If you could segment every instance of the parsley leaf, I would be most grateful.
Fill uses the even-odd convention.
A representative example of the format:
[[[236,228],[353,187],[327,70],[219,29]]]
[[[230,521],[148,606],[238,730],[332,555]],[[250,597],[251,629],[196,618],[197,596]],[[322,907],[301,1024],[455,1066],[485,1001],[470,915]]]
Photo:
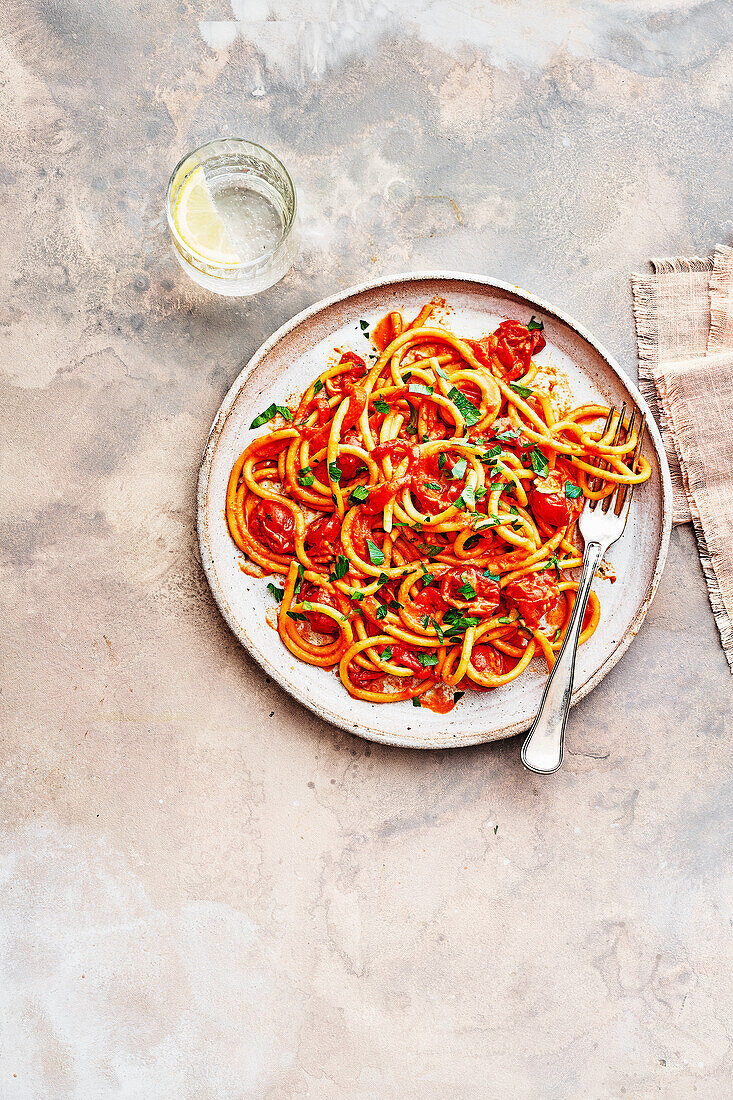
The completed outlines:
[[[366,332],[369,328],[369,322],[363,319],[362,318],[359,322],[362,332]]]
[[[469,486],[465,486],[459,499],[461,501],[468,507],[471,509],[475,509],[475,496],[474,489]]]
[[[313,485],[314,481],[314,476],[310,465],[299,469],[297,476],[298,485],[305,487]]]
[[[370,539],[366,539],[366,543],[371,563],[374,565],[380,566],[384,564],[385,559],[384,554],[380,548]]]
[[[297,571],[298,573],[295,583],[294,588],[294,595],[300,592],[301,587],[304,576],[304,569],[303,565],[299,563]]]
[[[458,409],[461,413],[467,426],[471,426],[479,421],[481,417],[481,413],[478,407],[472,402],[459,390],[454,385],[448,392],[447,397]]]
[[[438,458],[438,466],[439,470],[443,469],[445,465],[447,460],[447,456],[445,452],[440,452]]]
[[[334,571],[330,578],[332,580],[337,580],[343,578],[348,573],[350,565],[349,560],[343,555],[338,555],[334,567]]]
[[[434,391],[433,387],[422,384],[415,383],[411,383],[408,388],[408,392],[415,394],[428,395],[432,395]]]
[[[388,609],[386,604],[380,604],[376,611],[376,617],[378,620],[382,620],[386,617],[388,613]]]
[[[416,707],[421,707],[422,705],[418,696],[414,696],[412,699],[412,705]]]
[[[451,472],[451,478],[458,480],[462,480],[465,474],[467,463],[466,457],[461,457],[454,465]]]
[[[432,620],[432,625],[440,642],[443,643],[444,641],[444,634],[441,625],[434,617]]]
[[[530,320],[527,325],[528,332],[538,330],[542,331],[544,329],[544,325],[542,321],[536,319],[533,314]]]
[[[320,390],[324,388],[324,383],[320,378],[315,381],[314,387],[314,395],[319,394]]]
[[[284,589],[276,586],[272,583],[267,583],[267,589],[278,602],[281,602],[284,594]]]
[[[458,589],[459,594],[466,600],[471,600],[477,598],[477,592],[466,578],[466,573],[462,574],[462,580],[465,582]]]
[[[383,661],[388,661],[392,659],[393,653],[391,646],[387,646],[381,653],[380,656]]]
[[[522,398],[528,398],[534,394],[534,390],[516,383],[510,383],[510,388]]]
[[[543,478],[547,476],[549,469],[549,464],[547,459],[538,447],[534,447],[530,453],[530,459],[532,468],[538,476]]]
[[[448,379],[448,376],[444,369],[442,369],[437,363],[433,369],[436,374],[443,379],[446,380]]]
[[[574,483],[566,480],[565,485],[565,497],[571,499],[576,499],[582,495],[582,491],[581,487]]]
[[[367,500],[370,494],[370,490],[365,486],[356,486],[349,496],[350,503],[355,504],[361,503]]]
[[[293,421],[293,413],[286,407],[272,403],[269,407],[255,417],[250,426],[250,429],[255,429],[270,421],[279,413],[286,421]]]
[[[443,489],[443,487],[437,483],[432,481],[426,481],[424,486],[434,492],[440,493]]]
[[[386,400],[382,399],[377,399],[379,400],[374,401],[374,407],[378,412],[386,415],[390,412],[390,407]]]
[[[418,662],[424,667],[434,667],[438,662],[438,654],[429,652],[427,653],[418,653]]]
[[[342,472],[336,461],[328,464],[328,471],[330,479],[337,483],[341,482]]]

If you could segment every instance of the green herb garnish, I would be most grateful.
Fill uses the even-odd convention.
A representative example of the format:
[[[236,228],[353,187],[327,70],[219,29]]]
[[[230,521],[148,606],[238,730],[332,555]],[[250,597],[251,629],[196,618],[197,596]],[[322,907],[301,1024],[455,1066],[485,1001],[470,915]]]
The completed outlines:
[[[370,560],[373,565],[382,566],[385,561],[385,556],[381,549],[370,539],[366,539],[366,544],[368,551]]]
[[[293,414],[287,407],[278,405],[274,403],[255,417],[250,426],[251,430],[259,427],[268,422],[279,413],[286,421],[293,421]]]

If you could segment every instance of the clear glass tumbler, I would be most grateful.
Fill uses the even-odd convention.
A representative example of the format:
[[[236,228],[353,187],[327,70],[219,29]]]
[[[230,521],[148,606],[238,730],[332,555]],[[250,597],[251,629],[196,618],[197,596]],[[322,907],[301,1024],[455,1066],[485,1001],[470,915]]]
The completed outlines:
[[[279,159],[266,149],[245,139],[233,138],[211,141],[185,156],[174,169],[167,191],[166,214],[176,257],[189,276],[200,285],[219,294],[234,296],[251,296],[269,287],[281,279],[292,266],[298,250],[296,192],[289,174]]]

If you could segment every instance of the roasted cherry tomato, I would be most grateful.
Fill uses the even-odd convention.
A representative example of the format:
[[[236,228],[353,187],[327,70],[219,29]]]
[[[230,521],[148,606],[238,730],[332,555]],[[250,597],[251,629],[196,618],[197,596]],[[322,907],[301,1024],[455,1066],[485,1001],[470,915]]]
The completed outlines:
[[[323,604],[343,612],[334,594],[324,587],[311,584],[306,582],[297,596],[296,600]],[[320,634],[336,634],[339,630],[338,624],[325,613],[317,611],[303,611],[306,620],[313,630]]]
[[[350,678],[354,684],[363,690],[379,689],[375,687],[374,682],[382,678],[384,674],[376,670],[368,670],[357,664],[353,661],[349,668],[349,674]]]
[[[260,499],[249,514],[249,530],[256,539],[276,553],[281,554],[293,553],[295,545],[294,539],[295,527],[294,516],[288,507],[276,501]]]
[[[344,478],[350,480],[355,476],[360,467],[365,467],[364,462],[357,456],[345,454],[339,454],[337,464],[341,470]],[[355,429],[350,429],[342,435],[341,443],[346,445],[362,447],[362,442],[360,433]]]
[[[515,320],[508,320],[501,323],[494,333],[479,340],[471,342],[472,349],[479,362],[496,370],[508,380],[516,379],[525,373],[529,368],[532,356],[542,350],[547,343],[540,329],[534,329],[531,333],[526,326]]]
[[[314,520],[308,526],[305,541],[306,549],[312,554],[329,558],[333,558],[341,548],[340,532],[341,528],[341,519],[336,512],[329,514],[325,514]]]
[[[560,595],[557,583],[549,570],[534,573],[530,573],[510,583],[504,590],[504,595],[509,602],[515,605],[522,617],[532,626],[537,626],[542,618],[558,599]]]
[[[399,664],[406,668],[410,669],[418,679],[436,678],[433,668],[423,666],[418,658],[418,652],[402,644],[392,644],[392,651],[393,655],[391,659],[393,663]],[[430,653],[429,649],[421,652]]]
[[[413,606],[420,615],[433,615],[437,612],[445,611],[448,605],[441,595],[439,589],[433,585],[425,587],[418,593],[413,602]]]
[[[347,351],[342,354],[338,364],[340,366],[351,363],[352,369],[341,374],[337,375],[330,379],[330,384],[335,393],[342,393],[346,387],[346,383],[355,383],[367,373],[367,368],[365,360],[353,351]]]
[[[500,592],[499,581],[485,576],[482,570],[472,566],[461,566],[448,569],[440,578],[440,594],[447,604],[460,610],[473,605],[480,614],[487,614],[499,606]]]
[[[479,645],[473,647],[471,654],[471,662],[475,670],[480,673],[488,672],[497,675],[503,675],[505,668],[503,656],[490,645]],[[489,691],[494,689],[474,682],[469,676],[464,676],[457,686],[459,690]]]
[[[342,433],[346,433],[358,420],[367,403],[367,395],[365,390],[348,379],[343,385],[342,397],[348,396],[348,403],[342,424]],[[321,426],[315,426],[301,429],[301,436],[309,440],[311,453],[314,454],[327,446],[331,428],[330,411],[328,421]],[[320,397],[315,401],[321,401]]]
[[[566,478],[558,471],[551,471],[546,478],[536,480],[529,495],[530,501],[530,507],[535,516],[544,522],[556,527],[565,526],[582,510],[584,498],[580,497],[573,499],[567,497],[565,491]]]

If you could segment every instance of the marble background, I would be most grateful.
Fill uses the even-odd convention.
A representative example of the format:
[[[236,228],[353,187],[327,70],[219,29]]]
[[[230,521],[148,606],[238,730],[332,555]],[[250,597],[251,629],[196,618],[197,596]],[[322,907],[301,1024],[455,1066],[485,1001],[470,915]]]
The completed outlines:
[[[732,236],[733,7],[724,0],[343,3],[164,0],[4,0],[0,51],[2,474],[3,753],[0,870],[0,1098],[319,1099],[719,1098],[730,1094],[730,677],[720,649],[690,529],[675,530],[662,587],[639,637],[618,667],[572,714],[565,768],[547,781],[522,772],[516,741],[462,751],[424,754],[370,745],[326,726],[269,682],[230,635],[210,598],[194,544],[194,494],[198,462],[212,417],[239,368],[274,329],[308,303],[374,275],[437,267],[477,271],[523,285],[574,315],[636,371],[628,276],[652,255],[703,253]],[[244,134],[274,149],[293,171],[303,205],[303,254],[286,281],[252,301],[219,300],[189,283],[172,258],[161,213],[168,174],[183,152],[218,134]]]

